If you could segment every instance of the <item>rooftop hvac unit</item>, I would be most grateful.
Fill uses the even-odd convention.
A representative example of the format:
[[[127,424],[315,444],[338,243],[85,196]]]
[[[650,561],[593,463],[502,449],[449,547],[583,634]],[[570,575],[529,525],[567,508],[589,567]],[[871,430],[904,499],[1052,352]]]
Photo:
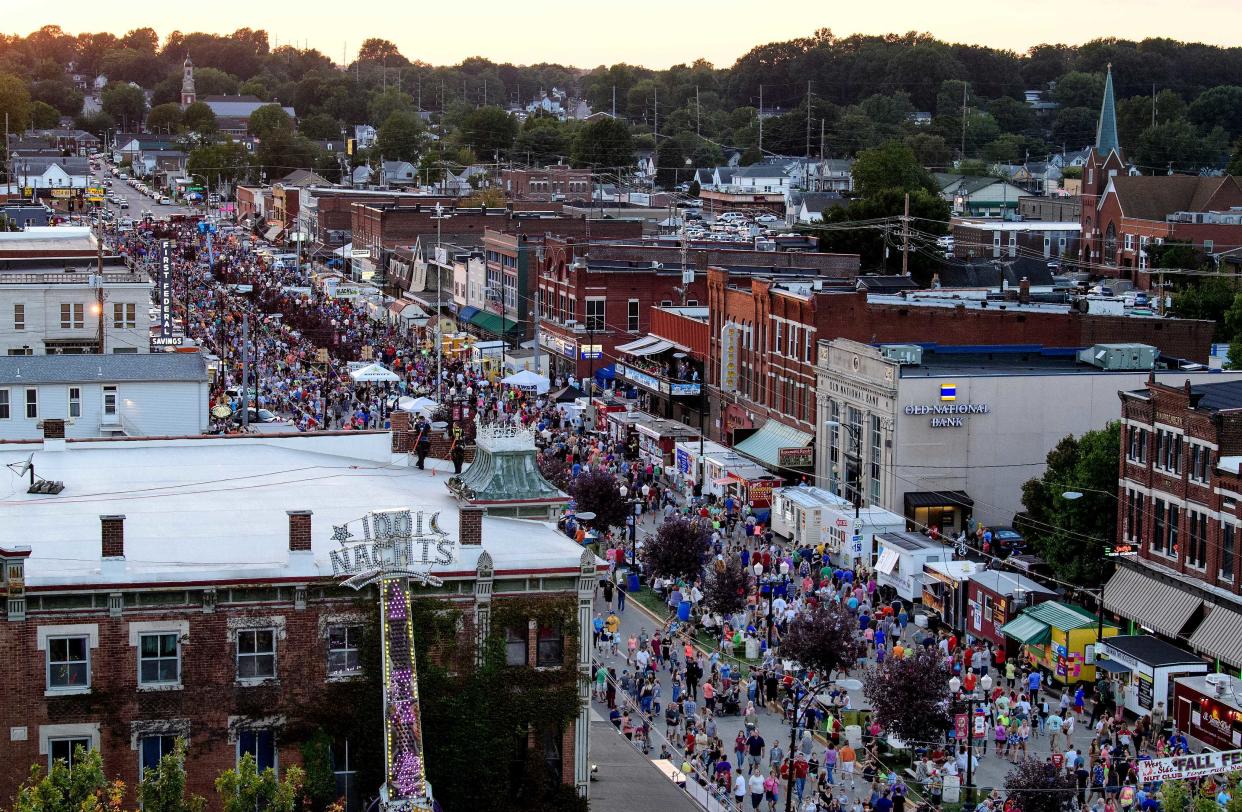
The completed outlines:
[[[1131,370],[1153,370],[1159,352],[1154,346],[1134,343],[1135,344],[1097,344],[1079,351],[1077,357],[1079,361],[1108,371]]]
[[[923,349],[920,345],[906,344],[881,345],[880,349],[882,356],[891,361],[895,361],[902,365],[921,365]]]

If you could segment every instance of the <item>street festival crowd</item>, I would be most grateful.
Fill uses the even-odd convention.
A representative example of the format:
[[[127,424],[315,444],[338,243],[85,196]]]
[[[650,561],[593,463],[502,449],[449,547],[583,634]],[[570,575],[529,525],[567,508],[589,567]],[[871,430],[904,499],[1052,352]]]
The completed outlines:
[[[465,407],[461,417],[522,424],[534,430],[543,454],[563,461],[571,478],[592,470],[609,470],[634,495],[638,512],[661,522],[678,515],[707,524],[712,545],[702,573],[735,559],[748,578],[745,610],[722,618],[702,608],[704,577],[690,583],[651,578],[669,610],[667,622],[622,639],[620,621],[630,584],[625,572],[642,568],[631,552],[639,546],[602,528],[599,545],[611,571],[599,584],[604,609],[595,616],[592,692],[618,730],[646,754],[671,759],[728,808],[784,810],[790,776],[801,812],[896,812],[941,806],[947,784],[964,785],[968,758],[976,771],[982,759],[1041,759],[1047,772],[1066,775],[1077,788],[1071,807],[1099,812],[1161,809],[1161,787],[1138,782],[1137,761],[1192,752],[1161,702],[1150,715],[1131,720],[1122,713],[1122,686],[1105,677],[1094,687],[1059,688],[1002,649],[916,624],[911,605],[893,599],[865,566],[834,568],[823,546],[797,548],[774,536],[761,513],[735,499],[696,498],[666,481],[658,465],[638,462],[634,448],[583,428],[547,398],[489,382],[460,357],[443,363],[443,394]],[[276,268],[232,236],[214,241],[214,265],[206,260],[204,238],[189,222],[154,231],[148,223],[114,237],[119,252],[153,264],[159,236],[176,239],[173,292],[188,335],[224,361],[212,398],[240,409],[243,314],[252,326],[252,405],[278,412],[304,431],[385,428],[397,395],[436,394],[435,357],[419,337],[372,318],[348,300],[324,297],[314,290],[308,269]],[[954,741],[954,730],[939,740],[908,742],[910,767],[898,769],[879,726],[852,705],[848,675],[921,651],[940,657],[966,693],[985,692],[977,707],[988,733],[969,746]],[[842,604],[856,620],[862,655],[852,668],[837,674],[811,674],[779,657],[781,636],[799,613],[824,600]],[[364,357],[363,347],[401,379],[378,390],[352,382],[345,362]],[[1198,794],[1224,807],[1238,788],[1221,775],[1192,782]],[[774,715],[793,730],[794,751],[761,736],[759,720]],[[984,810],[1014,812],[1014,802],[993,786],[978,803]],[[567,534],[585,543],[587,528],[570,514],[560,523]],[[237,293],[233,285],[250,285],[250,293]],[[328,363],[319,363],[320,348],[328,350]],[[1090,744],[1078,747],[1086,726]]]

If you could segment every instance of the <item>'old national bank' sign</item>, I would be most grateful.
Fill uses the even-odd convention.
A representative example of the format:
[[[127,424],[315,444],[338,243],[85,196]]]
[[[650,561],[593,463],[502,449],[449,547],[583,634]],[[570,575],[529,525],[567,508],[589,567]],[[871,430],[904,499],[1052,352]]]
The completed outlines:
[[[904,407],[904,414],[911,416],[929,416],[929,425],[934,428],[964,427],[966,419],[972,415],[981,415],[990,413],[990,406],[985,403],[936,403],[934,404],[911,404]]]

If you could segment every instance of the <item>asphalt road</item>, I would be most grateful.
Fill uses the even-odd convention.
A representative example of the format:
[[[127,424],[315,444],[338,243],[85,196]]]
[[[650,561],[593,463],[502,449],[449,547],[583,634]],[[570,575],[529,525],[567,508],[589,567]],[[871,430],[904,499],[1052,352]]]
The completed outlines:
[[[162,205],[129,185],[125,180],[113,175],[106,168],[92,173],[94,181],[102,185],[104,178],[112,181],[112,187],[108,191],[121,197],[128,202],[128,209],[122,209],[117,205],[107,201],[103,204],[104,208],[114,212],[119,219],[127,217],[139,220],[144,210],[149,210],[156,219],[166,219],[175,214],[187,214],[192,211],[189,207],[181,205]]]

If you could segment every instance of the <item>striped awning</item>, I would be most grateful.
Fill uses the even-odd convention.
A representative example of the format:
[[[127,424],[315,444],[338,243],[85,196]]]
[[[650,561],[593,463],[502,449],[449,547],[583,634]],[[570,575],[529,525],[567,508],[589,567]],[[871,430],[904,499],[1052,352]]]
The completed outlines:
[[[1121,566],[1106,585],[1102,596],[1105,608],[1170,638],[1178,638],[1187,623],[1202,604],[1201,598],[1172,584],[1135,569]]]
[[[618,352],[631,353],[646,346],[658,341],[654,336],[646,335],[634,341],[629,342],[625,344],[619,345],[615,348]]]
[[[1217,658],[1234,667],[1242,667],[1242,618],[1242,614],[1222,606],[1214,607],[1191,637],[1189,641],[1192,647],[1204,654]]]
[[[1047,643],[1050,638],[1050,625],[1026,614],[1022,614],[1001,627],[1000,632],[1020,643],[1038,645]]]

